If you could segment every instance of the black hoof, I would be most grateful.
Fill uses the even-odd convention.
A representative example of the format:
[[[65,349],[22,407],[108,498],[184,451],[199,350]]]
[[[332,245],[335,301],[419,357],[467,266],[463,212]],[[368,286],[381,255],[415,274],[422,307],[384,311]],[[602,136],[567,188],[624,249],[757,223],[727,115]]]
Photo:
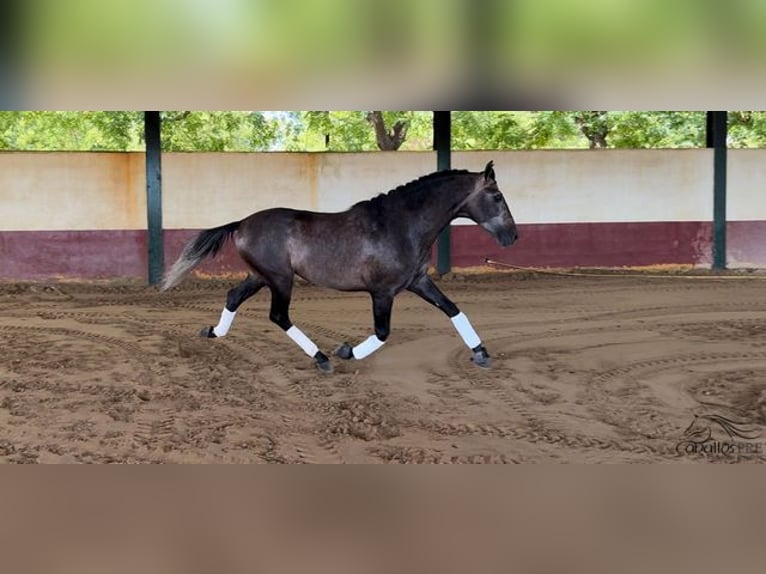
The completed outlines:
[[[199,333],[200,336],[204,338],[215,338],[217,337],[213,331],[214,327],[213,326],[209,326],[202,329]]]
[[[334,353],[337,357],[348,360],[353,358],[353,348],[345,341],[341,346],[336,349]]]
[[[485,347],[481,345],[471,350],[473,351],[473,355],[470,359],[478,366],[484,368],[491,368],[491,359]]]
[[[325,374],[329,374],[333,373],[333,366],[328,357],[322,353],[318,351],[314,356],[316,363],[317,368],[321,373]]]

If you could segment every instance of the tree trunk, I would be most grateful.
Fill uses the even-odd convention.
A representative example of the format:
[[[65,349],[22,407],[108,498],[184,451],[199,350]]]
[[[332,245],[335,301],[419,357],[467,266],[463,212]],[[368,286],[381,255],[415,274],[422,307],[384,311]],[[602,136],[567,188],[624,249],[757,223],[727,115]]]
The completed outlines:
[[[366,118],[373,126],[375,132],[377,144],[380,150],[387,151],[391,151],[398,150],[406,139],[408,124],[406,121],[399,120],[392,126],[391,131],[387,128],[381,111],[372,111],[367,114]]]
[[[575,121],[583,134],[588,139],[590,149],[603,148],[607,148],[607,138],[609,129],[606,111],[585,111],[585,112],[575,112]]]

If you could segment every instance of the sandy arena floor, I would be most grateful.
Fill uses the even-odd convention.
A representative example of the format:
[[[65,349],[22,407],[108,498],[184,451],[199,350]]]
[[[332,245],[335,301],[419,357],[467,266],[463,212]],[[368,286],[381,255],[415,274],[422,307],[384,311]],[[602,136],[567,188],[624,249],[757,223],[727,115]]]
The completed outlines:
[[[441,288],[467,313],[494,358],[492,370],[477,369],[445,316],[414,296],[405,293],[396,299],[389,343],[377,354],[359,364],[334,358],[335,374],[322,376],[294,344],[267,319],[268,295],[265,291],[244,305],[227,338],[207,341],[195,335],[201,327],[216,323],[228,288],[237,281],[192,281],[168,294],[137,286],[66,284],[0,284],[0,462],[243,462],[326,463],[420,462],[465,463],[696,461],[764,461],[766,453],[766,359],[766,281],[556,277],[498,274],[482,276],[459,276],[440,282]],[[359,342],[373,331],[368,296],[322,290],[305,285],[296,287],[291,318],[328,353],[343,341]],[[744,443],[747,449],[702,455],[699,451],[678,453],[676,447],[696,415],[702,415],[713,441]],[[704,415],[721,415],[748,427],[748,438],[731,437]]]

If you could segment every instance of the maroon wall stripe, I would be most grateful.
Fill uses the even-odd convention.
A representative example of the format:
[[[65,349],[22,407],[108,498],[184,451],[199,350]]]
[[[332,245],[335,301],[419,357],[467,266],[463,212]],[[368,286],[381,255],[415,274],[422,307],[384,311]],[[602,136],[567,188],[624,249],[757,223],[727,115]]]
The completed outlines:
[[[491,235],[478,226],[454,226],[452,233],[452,254],[454,267],[465,267],[483,265],[486,257],[494,258],[522,266],[562,267],[579,266],[636,266],[658,264],[705,264],[710,262],[712,226],[709,222],[620,222],[607,223],[522,224],[518,226],[519,239],[513,246],[503,249]]]
[[[766,265],[766,221],[729,221],[727,225],[727,257],[730,265],[735,264],[761,266]]]
[[[106,230],[98,231],[0,231],[0,279],[35,280],[58,278],[93,278],[146,277],[147,267],[147,255],[146,232],[139,230]]]
[[[642,223],[603,223],[527,224],[519,225],[519,241],[509,248],[501,249],[492,236],[478,226],[454,226],[452,233],[453,267],[484,266],[486,256],[520,266],[561,267],[592,266],[633,266],[657,264],[685,264],[710,265],[712,226],[709,222],[646,222]],[[109,230],[101,231],[0,231],[0,280],[35,280],[59,278],[146,278],[147,268],[146,232],[141,230]],[[740,221],[728,223],[728,256],[731,265],[741,264],[766,265],[766,221]],[[215,259],[206,261],[198,270],[209,275],[245,272],[246,268],[230,242]],[[165,230],[165,266],[171,266],[187,241],[195,236],[198,230]]]

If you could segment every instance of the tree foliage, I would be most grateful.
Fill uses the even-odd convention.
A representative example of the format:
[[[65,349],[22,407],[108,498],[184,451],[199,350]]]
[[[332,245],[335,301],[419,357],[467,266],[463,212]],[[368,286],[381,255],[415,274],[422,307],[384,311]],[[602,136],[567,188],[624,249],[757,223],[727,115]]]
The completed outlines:
[[[431,112],[397,111],[306,111],[291,113],[292,128],[286,135],[285,147],[289,150],[324,151],[371,151],[385,149],[429,149],[431,145]]]
[[[733,112],[729,112],[729,131],[728,142],[730,147],[766,147],[766,112],[762,111],[737,111]]]
[[[261,112],[239,112],[235,111],[217,112],[162,112],[162,146],[164,151],[266,151],[272,148],[278,138],[279,128],[276,120],[270,120]]]
[[[457,111],[452,113],[452,134],[453,148],[460,150],[483,149],[520,149],[526,147],[527,133],[529,127],[528,112],[487,112]]]
[[[121,151],[142,149],[141,136],[143,121],[141,112],[58,112],[38,111],[22,112],[2,111],[0,115],[0,149],[11,150],[36,150],[47,151],[58,150]]]
[[[162,144],[165,151],[323,151],[432,150],[432,113],[425,111],[304,111],[300,112],[190,111],[168,111],[162,113]],[[452,145],[455,150],[507,149],[622,148],[669,148],[700,147],[705,145],[705,113],[686,111],[641,112],[637,111],[453,111],[452,116]],[[53,112],[36,111],[23,112],[0,111],[0,150],[21,150],[143,151],[143,113],[129,111]],[[729,146],[734,147],[766,147],[766,112],[758,111],[729,111]]]

